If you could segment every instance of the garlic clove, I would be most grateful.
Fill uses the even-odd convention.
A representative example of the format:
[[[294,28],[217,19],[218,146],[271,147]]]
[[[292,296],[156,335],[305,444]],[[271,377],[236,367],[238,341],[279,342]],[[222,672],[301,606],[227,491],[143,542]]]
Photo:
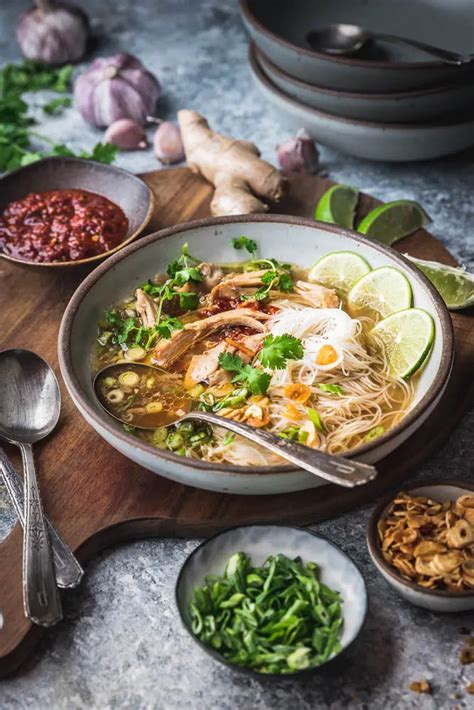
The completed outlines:
[[[143,149],[147,147],[147,140],[145,131],[143,127],[135,121],[131,119],[119,119],[111,124],[105,132],[104,139],[105,143],[111,143],[116,146],[121,150],[130,150]]]
[[[295,137],[289,138],[277,146],[277,157],[280,168],[285,171],[308,174],[313,174],[319,171],[319,152],[314,142],[305,129],[300,129],[297,133]]]
[[[184,160],[185,155],[179,127],[172,122],[164,121],[158,127],[154,135],[153,141],[154,151],[156,156],[161,163],[166,164],[171,164],[180,162]]]
[[[19,18],[16,29],[16,36],[22,52],[27,59],[47,64],[58,65],[78,61],[85,53],[89,32],[89,23],[87,15],[78,7],[64,3],[47,0],[36,0],[35,7],[23,13]]]
[[[98,127],[110,126],[116,120],[128,118],[144,126],[148,114],[153,113],[157,101],[161,93],[161,87],[157,79],[134,56],[127,54],[119,54],[109,57],[96,59],[77,79],[74,86],[74,105],[86,121]]]

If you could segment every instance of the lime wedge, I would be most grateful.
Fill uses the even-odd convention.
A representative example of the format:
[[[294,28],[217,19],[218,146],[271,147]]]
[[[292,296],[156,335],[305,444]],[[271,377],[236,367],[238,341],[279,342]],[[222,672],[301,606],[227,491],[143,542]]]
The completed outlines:
[[[411,307],[413,298],[410,283],[403,273],[394,267],[384,266],[371,271],[364,276],[353,286],[348,295],[348,304],[351,309],[367,309],[376,313],[383,318],[393,313]]]
[[[346,228],[353,229],[353,224],[355,211],[359,195],[359,191],[355,187],[340,184],[336,184],[327,190],[323,195],[316,206],[315,215],[315,219],[329,223],[333,223]]]
[[[410,256],[406,254],[405,256],[423,272],[439,292],[449,309],[454,310],[466,308],[474,305],[474,276],[463,269],[458,267],[447,266],[438,262],[418,259]]]
[[[418,203],[408,200],[399,200],[392,202],[386,203],[374,209],[362,220],[357,229],[360,232],[375,240],[387,245],[391,245],[400,239],[414,232],[432,221],[429,216]]]
[[[393,314],[381,321],[371,330],[370,334],[376,343],[383,348],[389,364],[390,370],[392,375],[407,379],[416,372],[422,365],[431,349],[435,333],[434,319],[425,311],[417,308],[410,308]]]
[[[308,278],[309,282],[315,282],[338,290],[345,293],[349,291],[356,282],[372,269],[369,264],[363,257],[356,253],[348,251],[339,251],[327,254],[318,260],[309,271]]]

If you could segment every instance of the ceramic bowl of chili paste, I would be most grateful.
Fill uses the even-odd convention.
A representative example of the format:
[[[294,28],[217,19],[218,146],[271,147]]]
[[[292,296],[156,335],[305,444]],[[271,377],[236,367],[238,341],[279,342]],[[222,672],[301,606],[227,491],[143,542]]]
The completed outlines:
[[[142,232],[151,219],[154,205],[153,193],[141,179],[119,168],[88,160],[72,158],[46,158],[11,173],[0,180],[0,256],[11,261],[38,266],[62,267],[88,263],[103,259],[128,244]]]

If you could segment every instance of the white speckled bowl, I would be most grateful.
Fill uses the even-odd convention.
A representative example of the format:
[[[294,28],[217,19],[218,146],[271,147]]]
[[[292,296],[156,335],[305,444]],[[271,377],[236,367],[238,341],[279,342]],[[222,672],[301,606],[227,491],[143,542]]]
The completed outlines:
[[[150,470],[180,483],[210,490],[250,495],[285,493],[324,485],[323,481],[310,473],[283,465],[250,467],[213,463],[182,457],[169,451],[157,449],[124,431],[120,424],[105,413],[94,394],[90,362],[96,339],[97,322],[105,309],[128,295],[139,285],[158,272],[164,272],[169,261],[179,255],[184,242],[188,242],[190,251],[203,260],[229,262],[239,258],[232,245],[232,238],[240,234],[256,239],[261,255],[269,255],[283,262],[294,262],[310,267],[321,255],[338,250],[351,250],[362,254],[373,267],[391,265],[403,270],[411,283],[414,295],[414,304],[429,311],[435,320],[436,334],[433,349],[420,375],[415,400],[403,421],[378,438],[353,450],[349,456],[370,463],[377,462],[405,441],[428,417],[441,398],[450,376],[453,357],[453,337],[451,319],[439,295],[420,271],[396,252],[357,233],[335,226],[297,217],[278,215],[246,215],[235,217],[222,217],[183,224],[143,238],[111,257],[88,276],[75,292],[65,312],[60,329],[58,348],[61,372],[72,399],[86,420],[104,440],[132,460]]]
[[[395,123],[368,121],[340,116],[313,108],[289,96],[272,82],[261,69],[254,56],[250,53],[250,67],[254,81],[273,112],[279,124],[293,132],[303,127],[318,142],[357,157],[379,161],[400,162],[422,160],[428,160],[462,151],[474,144],[474,111],[472,107],[467,113],[422,123]]]
[[[474,610],[474,591],[454,592],[439,590],[429,590],[405,579],[385,560],[382,554],[377,529],[377,522],[385,516],[393,499],[393,495],[383,499],[374,511],[369,522],[367,536],[368,549],[373,562],[382,575],[401,597],[415,605],[436,612],[460,612]],[[474,484],[461,482],[435,482],[402,489],[406,494],[430,497],[435,501],[456,500],[459,496],[472,493],[474,489]]]
[[[176,601],[183,624],[197,643],[215,659],[236,670],[260,678],[292,678],[316,672],[322,667],[300,671],[288,675],[264,674],[229,663],[216,651],[205,646],[192,632],[188,606],[196,586],[202,586],[207,574],[223,574],[228,560],[233,553],[241,551],[250,555],[253,564],[260,565],[271,555],[283,554],[290,558],[301,557],[303,563],[314,562],[321,568],[321,581],[342,594],[344,623],[341,641],[342,650],[324,665],[340,655],[351,645],[358,635],[366,618],[368,603],[367,591],[364,579],[358,568],[346,553],[329,540],[303,528],[274,525],[254,525],[234,528],[221,532],[199,545],[189,556],[182,567],[176,583]]]

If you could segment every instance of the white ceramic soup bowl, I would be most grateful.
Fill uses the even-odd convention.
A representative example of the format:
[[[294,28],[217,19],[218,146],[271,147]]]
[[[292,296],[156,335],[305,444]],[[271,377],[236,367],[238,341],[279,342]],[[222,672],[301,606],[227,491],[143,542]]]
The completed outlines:
[[[434,317],[436,332],[434,344],[428,360],[420,375],[414,403],[402,422],[378,438],[353,450],[351,457],[369,463],[377,462],[405,441],[428,417],[439,401],[448,382],[453,360],[453,335],[450,317],[440,297],[422,274],[399,254],[354,232],[336,226],[297,217],[278,215],[246,215],[194,221],[155,233],[127,247],[110,258],[88,276],[75,292],[64,314],[59,335],[59,358],[62,375],[72,399],[83,416],[105,441],[133,461],[154,472],[183,484],[216,491],[250,495],[284,493],[312,488],[325,484],[322,480],[306,472],[283,465],[249,467],[213,463],[181,457],[170,451],[159,450],[129,434],[102,409],[95,396],[92,383],[91,358],[96,343],[97,323],[105,309],[129,295],[142,283],[157,273],[164,272],[168,263],[179,255],[183,244],[188,241],[190,251],[198,258],[209,261],[228,262],[247,258],[232,247],[232,238],[243,234],[257,241],[260,255],[309,267],[321,256],[333,251],[348,250],[362,254],[373,268],[388,265],[401,269],[410,281],[414,296],[414,305],[425,309]]]

